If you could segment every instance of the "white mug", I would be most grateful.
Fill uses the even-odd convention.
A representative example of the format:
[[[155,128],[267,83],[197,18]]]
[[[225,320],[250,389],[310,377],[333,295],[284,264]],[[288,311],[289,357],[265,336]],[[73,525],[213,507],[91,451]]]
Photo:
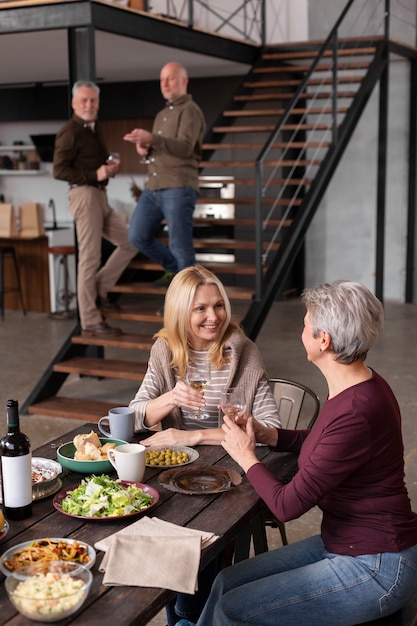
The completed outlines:
[[[134,434],[135,412],[133,408],[127,407],[115,407],[117,408],[110,409],[107,416],[102,417],[98,422],[98,427],[101,433],[107,437],[111,437],[117,439],[128,442],[132,439]],[[110,430],[103,427],[106,422]]]
[[[109,460],[117,471],[118,477],[121,480],[137,482],[141,482],[145,473],[146,449],[142,444],[133,443],[131,444],[123,444],[107,451],[107,455]]]

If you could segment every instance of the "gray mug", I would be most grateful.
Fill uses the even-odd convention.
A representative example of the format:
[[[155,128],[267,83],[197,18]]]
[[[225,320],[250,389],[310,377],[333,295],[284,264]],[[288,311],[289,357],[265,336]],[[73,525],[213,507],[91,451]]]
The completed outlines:
[[[134,434],[135,412],[133,408],[127,407],[115,407],[117,408],[110,409],[107,416],[102,417],[98,422],[98,427],[101,433],[107,437],[111,437],[117,439],[128,442],[132,439]],[[105,424],[110,429],[105,428]]]

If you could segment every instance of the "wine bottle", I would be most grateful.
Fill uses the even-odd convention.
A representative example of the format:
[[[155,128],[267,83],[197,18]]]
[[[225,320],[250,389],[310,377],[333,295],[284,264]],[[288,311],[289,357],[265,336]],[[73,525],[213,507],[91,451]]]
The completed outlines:
[[[2,484],[3,511],[6,518],[13,520],[20,520],[32,516],[32,475],[30,441],[20,430],[18,403],[16,400],[7,400],[7,435],[0,440],[0,452]]]

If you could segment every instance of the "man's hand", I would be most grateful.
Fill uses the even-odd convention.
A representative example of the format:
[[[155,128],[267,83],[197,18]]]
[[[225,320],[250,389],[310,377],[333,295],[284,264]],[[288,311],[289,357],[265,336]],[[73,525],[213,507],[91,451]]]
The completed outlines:
[[[109,164],[105,164],[101,166],[96,170],[97,180],[99,182],[107,180],[109,178],[113,177],[118,173],[120,165],[119,164],[115,164],[107,165]]]
[[[127,141],[135,144],[143,149],[149,150],[152,144],[152,133],[144,129],[136,129],[124,135],[123,139]]]

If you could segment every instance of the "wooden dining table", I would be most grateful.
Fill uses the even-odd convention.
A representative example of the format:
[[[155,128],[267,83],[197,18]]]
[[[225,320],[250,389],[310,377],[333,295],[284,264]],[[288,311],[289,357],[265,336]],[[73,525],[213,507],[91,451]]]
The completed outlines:
[[[266,536],[262,513],[264,505],[245,476],[240,484],[225,492],[201,495],[190,495],[170,491],[158,483],[158,474],[167,469],[162,467],[146,467],[143,482],[158,490],[159,502],[149,511],[149,515],[182,526],[215,533],[220,538],[202,551],[201,564],[202,569],[213,559],[222,554],[229,553],[232,545],[234,561],[249,557],[251,544],[256,554],[267,550]],[[174,592],[162,588],[130,586],[104,586],[99,568],[103,553],[97,551],[97,559],[92,569],[93,581],[89,594],[83,606],[74,616],[60,622],[61,624],[78,623],[85,625],[96,624],[112,626],[116,622],[119,626],[146,625],[174,596]],[[80,519],[63,514],[53,507],[53,495],[33,502],[33,515],[26,520],[9,522],[9,531],[0,544],[0,554],[22,542],[49,537],[62,537],[80,540],[91,545],[137,521],[137,517],[100,520]],[[257,447],[257,456],[284,481],[288,481],[294,473],[297,462],[296,455],[272,452],[268,447]],[[221,446],[196,446],[199,456],[194,465],[216,466],[243,472]],[[33,456],[56,460],[57,448],[62,444],[72,441],[76,434],[97,430],[97,425],[87,423],[34,450]],[[0,609],[1,623],[10,626],[32,623],[18,613],[9,600],[3,584],[0,584]],[[60,477],[63,489],[79,484],[84,475],[64,469]],[[148,433],[136,433],[135,441],[143,440]],[[5,577],[1,573],[1,583]]]

